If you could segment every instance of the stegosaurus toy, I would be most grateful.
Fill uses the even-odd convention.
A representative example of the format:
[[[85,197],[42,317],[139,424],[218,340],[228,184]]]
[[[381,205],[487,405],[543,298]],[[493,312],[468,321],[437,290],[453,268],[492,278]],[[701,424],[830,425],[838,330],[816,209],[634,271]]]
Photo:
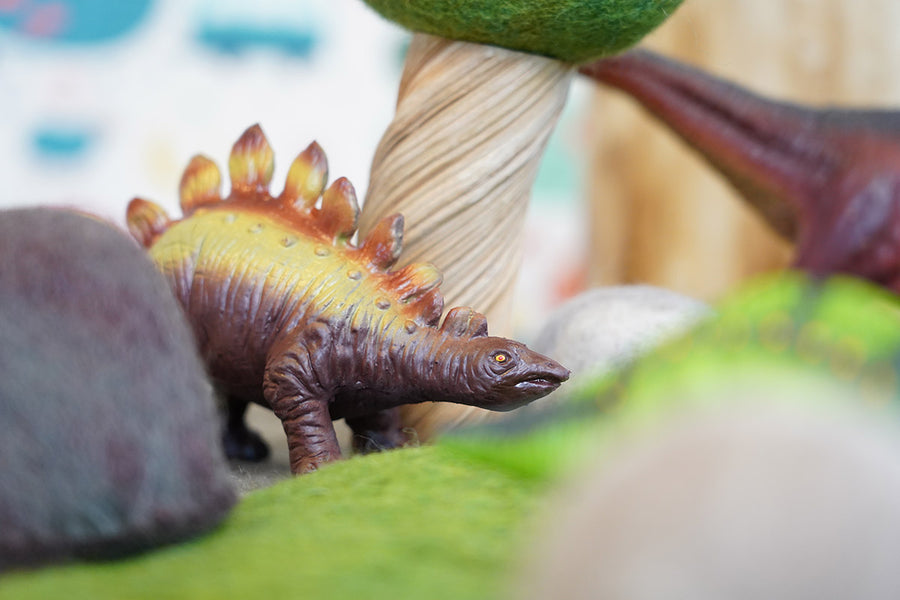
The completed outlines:
[[[357,449],[390,448],[404,443],[396,406],[425,401],[455,402],[496,410],[509,410],[543,396],[558,387],[570,374],[562,366],[514,341],[488,336],[486,318],[469,308],[453,308],[440,324],[443,300],[438,288],[442,275],[431,264],[415,263],[391,272],[402,248],[403,216],[386,217],[363,241],[353,244],[358,212],[354,188],[342,177],[325,190],[328,162],[315,141],[294,160],[282,193],[274,198],[268,191],[274,164],[273,153],[259,125],[250,127],[236,143],[230,157],[231,194],[224,199],[219,195],[221,176],[214,162],[200,155],[193,158],[180,181],[182,220],[172,221],[160,206],[139,198],[131,201],[127,214],[129,230],[147,248],[185,310],[210,373],[227,395],[229,416],[225,440],[229,454],[251,458],[265,456],[265,444],[244,425],[243,415],[249,401],[271,407],[282,422],[288,439],[291,468],[295,474],[315,470],[320,463],[341,456],[331,419],[347,418]]]

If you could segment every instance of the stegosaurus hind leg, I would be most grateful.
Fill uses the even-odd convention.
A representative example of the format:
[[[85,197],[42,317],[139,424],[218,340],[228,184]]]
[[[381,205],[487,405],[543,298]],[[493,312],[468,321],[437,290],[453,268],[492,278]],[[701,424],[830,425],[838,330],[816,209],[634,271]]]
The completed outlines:
[[[281,421],[287,438],[291,470],[295,475],[317,470],[320,464],[341,458],[341,452],[330,414],[329,404],[334,392],[322,386],[322,373],[316,373],[314,357],[319,356],[328,344],[328,329],[324,326],[311,326],[305,330],[305,339],[274,346],[267,363],[264,378],[263,393],[266,401]]]
[[[244,400],[230,395],[227,400],[227,411],[225,427],[223,434],[224,449],[226,457],[231,460],[241,460],[251,462],[261,462],[269,456],[269,447],[258,433],[248,428],[245,419],[245,414],[248,403]]]
[[[353,448],[355,452],[363,454],[401,447],[409,441],[401,422],[399,409],[393,408],[354,418],[347,418],[346,422],[353,432]]]

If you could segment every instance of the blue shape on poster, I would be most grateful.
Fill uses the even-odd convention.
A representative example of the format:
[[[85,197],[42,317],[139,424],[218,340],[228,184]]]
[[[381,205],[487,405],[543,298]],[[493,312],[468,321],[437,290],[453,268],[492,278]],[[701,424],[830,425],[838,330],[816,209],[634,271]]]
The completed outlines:
[[[86,45],[107,42],[128,34],[145,20],[154,0],[22,0],[9,4],[9,8],[0,7],[0,28],[7,28],[27,37],[63,44],[81,44]]]
[[[75,158],[85,154],[93,146],[96,136],[94,132],[86,127],[75,125],[46,125],[37,127],[32,133],[32,147],[40,158],[49,159],[62,159]]]
[[[561,198],[577,199],[582,178],[580,170],[578,157],[574,156],[572,150],[566,144],[563,138],[565,127],[560,124],[551,136],[543,157],[535,180],[533,196],[539,201],[542,197],[551,198],[556,202]]]
[[[272,26],[245,24],[207,24],[200,26],[196,36],[197,42],[222,54],[236,55],[257,49],[271,49],[293,58],[309,59],[319,44],[318,36],[315,30],[311,28],[283,26]]]

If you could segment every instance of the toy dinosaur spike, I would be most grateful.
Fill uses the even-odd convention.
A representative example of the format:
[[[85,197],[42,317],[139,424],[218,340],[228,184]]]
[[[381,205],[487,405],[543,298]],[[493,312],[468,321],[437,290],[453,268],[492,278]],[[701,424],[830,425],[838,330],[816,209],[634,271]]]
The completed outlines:
[[[320,229],[327,235],[337,241],[346,242],[356,230],[359,211],[356,194],[353,186],[347,179],[342,177],[336,180],[324,193],[322,197],[322,205],[315,218]]]
[[[474,338],[487,336],[487,320],[482,314],[468,307],[457,307],[449,311],[444,320],[441,329],[451,335],[458,337]]]
[[[408,303],[420,297],[426,293],[436,288],[441,284],[443,277],[441,272],[433,265],[429,263],[414,263],[406,266],[392,275],[389,285],[400,297],[401,302]]]
[[[234,145],[229,160],[229,170],[232,188],[232,194],[247,195],[266,190],[272,177],[274,166],[274,158],[272,150],[259,124],[252,126],[246,130]]]
[[[132,236],[144,247],[150,247],[156,239],[160,235],[170,226],[171,221],[168,215],[162,207],[155,203],[141,198],[135,198],[128,204],[126,215],[127,227]]]
[[[221,175],[217,166],[213,161],[202,155],[196,155],[191,160],[182,177],[180,184],[180,205],[185,215],[192,213],[199,206],[214,204],[221,201],[220,189],[221,183]]]
[[[129,210],[129,223],[136,238],[150,245],[150,254],[169,281],[196,333],[201,355],[207,357],[208,372],[227,395],[226,453],[232,458],[261,459],[267,454],[264,442],[244,425],[243,413],[250,401],[270,407],[281,420],[287,437],[292,471],[301,474],[341,455],[331,420],[344,418],[354,433],[354,447],[360,450],[393,448],[406,442],[396,408],[403,404],[427,401],[452,402],[496,410],[509,410],[549,393],[568,377],[568,370],[516,342],[488,336],[484,317],[470,309],[452,311],[443,329],[438,327],[444,302],[438,288],[442,275],[430,264],[413,264],[393,273],[388,270],[400,256],[404,219],[398,214],[383,220],[359,247],[351,242],[358,210],[352,184],[339,178],[324,194],[320,208],[314,208],[328,172],[323,151],[314,143],[295,161],[281,202],[272,202],[267,185],[273,158],[260,128],[251,127],[236,145],[230,162],[234,188],[227,200],[209,205],[172,224],[157,206],[137,200]]]
[[[386,286],[394,291],[400,298],[400,302],[419,316],[414,320],[418,323],[437,327],[443,310],[443,297],[438,288],[443,278],[442,273],[433,265],[429,263],[413,263],[392,274],[386,282]]]
[[[409,301],[408,306],[413,312],[419,315],[415,320],[418,323],[426,325],[430,327],[436,327],[440,322],[444,304],[443,297],[439,290],[435,288]]]
[[[394,214],[382,219],[368,235],[361,247],[361,257],[376,268],[388,269],[395,263],[401,253],[404,223],[402,215]]]
[[[280,197],[281,201],[290,205],[298,205],[304,208],[310,208],[315,204],[325,187],[328,175],[328,166],[326,156],[322,149],[316,142],[312,142],[308,147],[295,158],[289,170],[284,189]]]

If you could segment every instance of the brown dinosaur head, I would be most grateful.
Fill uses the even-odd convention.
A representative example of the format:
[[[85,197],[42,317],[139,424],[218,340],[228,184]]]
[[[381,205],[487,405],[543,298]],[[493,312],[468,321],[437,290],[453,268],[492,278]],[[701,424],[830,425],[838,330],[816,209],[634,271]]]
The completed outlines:
[[[468,384],[476,394],[473,405],[487,409],[502,411],[515,409],[552,392],[569,377],[570,371],[549,358],[531,350],[521,343],[498,337],[484,337],[470,341],[472,346],[465,374]]]
[[[554,360],[530,350],[524,344],[504,338],[487,336],[487,321],[482,314],[468,308],[453,308],[446,316],[440,330],[448,334],[448,346],[452,346],[455,359],[450,361],[451,368],[446,371],[453,383],[451,401],[497,411],[507,411],[520,407],[553,391],[570,376],[570,372]]]

